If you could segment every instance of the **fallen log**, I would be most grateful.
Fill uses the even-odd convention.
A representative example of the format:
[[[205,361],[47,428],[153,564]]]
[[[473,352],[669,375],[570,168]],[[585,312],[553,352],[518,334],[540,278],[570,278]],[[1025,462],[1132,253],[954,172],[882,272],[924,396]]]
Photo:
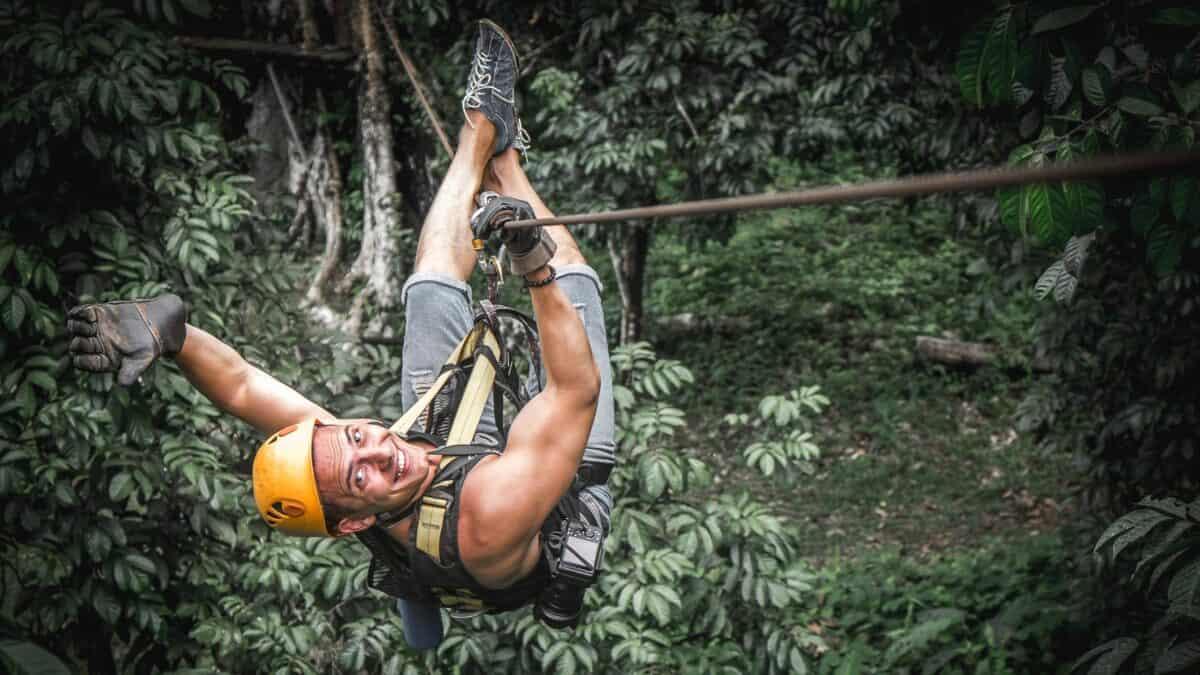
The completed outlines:
[[[977,367],[996,364],[1000,358],[1001,352],[997,346],[978,342],[968,342],[929,336],[917,336],[916,341],[916,353],[926,360],[943,365]],[[1031,365],[1034,372],[1052,372],[1051,364],[1045,359],[1036,358]]]

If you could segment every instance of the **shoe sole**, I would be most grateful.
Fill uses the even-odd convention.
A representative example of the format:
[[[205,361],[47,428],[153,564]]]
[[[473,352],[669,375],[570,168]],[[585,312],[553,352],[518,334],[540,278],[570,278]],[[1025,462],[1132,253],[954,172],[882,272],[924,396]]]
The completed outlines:
[[[489,19],[481,19],[479,22],[480,25],[486,25],[498,33],[504,40],[513,55],[515,68],[515,74],[519,79],[520,71],[520,62],[518,53],[512,40],[505,30],[497,24]]]

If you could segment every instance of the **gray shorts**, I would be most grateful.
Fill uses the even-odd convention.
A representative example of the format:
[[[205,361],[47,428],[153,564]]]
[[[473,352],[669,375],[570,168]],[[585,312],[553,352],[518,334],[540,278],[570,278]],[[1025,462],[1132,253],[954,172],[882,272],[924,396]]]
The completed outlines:
[[[407,410],[431,384],[449,355],[474,324],[471,288],[463,281],[444,275],[429,273],[416,273],[409,277],[403,288],[401,299],[405,307],[406,325],[403,350],[402,405]],[[579,313],[601,376],[601,389],[595,417],[584,452],[584,460],[593,463],[615,463],[614,414],[611,368],[600,295],[601,284],[595,271],[588,265],[565,265],[558,269],[558,283]],[[478,426],[477,437],[498,438],[490,400]],[[606,519],[612,505],[612,498],[606,486],[592,486],[584,492],[602,504]]]

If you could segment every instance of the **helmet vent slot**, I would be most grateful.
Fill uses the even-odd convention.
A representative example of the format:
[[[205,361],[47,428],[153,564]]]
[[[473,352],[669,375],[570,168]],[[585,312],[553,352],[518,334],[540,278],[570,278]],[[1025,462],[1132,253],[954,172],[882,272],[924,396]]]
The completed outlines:
[[[275,525],[281,521],[302,516],[306,510],[304,504],[296,500],[288,499],[282,499],[274,502],[264,516],[270,525]]]

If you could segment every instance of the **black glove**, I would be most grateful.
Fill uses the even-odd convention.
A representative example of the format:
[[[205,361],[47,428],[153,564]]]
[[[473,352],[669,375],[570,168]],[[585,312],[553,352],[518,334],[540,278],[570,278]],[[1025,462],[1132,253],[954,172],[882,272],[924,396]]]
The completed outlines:
[[[552,258],[556,250],[556,244],[549,236],[545,235],[541,226],[517,229],[507,229],[503,227],[508,222],[535,218],[530,203],[515,198],[502,196],[492,192],[481,192],[478,197],[479,207],[472,216],[471,221],[474,237],[484,240],[493,233],[498,231],[508,253],[514,273],[524,276],[544,267]]]
[[[68,313],[67,333],[73,337],[69,347],[75,367],[90,372],[110,372],[119,370],[118,381],[123,386],[132,385],[160,355],[174,355],[182,348],[186,333],[187,312],[182,300],[177,295],[167,294],[151,299],[111,302],[73,307]]]

